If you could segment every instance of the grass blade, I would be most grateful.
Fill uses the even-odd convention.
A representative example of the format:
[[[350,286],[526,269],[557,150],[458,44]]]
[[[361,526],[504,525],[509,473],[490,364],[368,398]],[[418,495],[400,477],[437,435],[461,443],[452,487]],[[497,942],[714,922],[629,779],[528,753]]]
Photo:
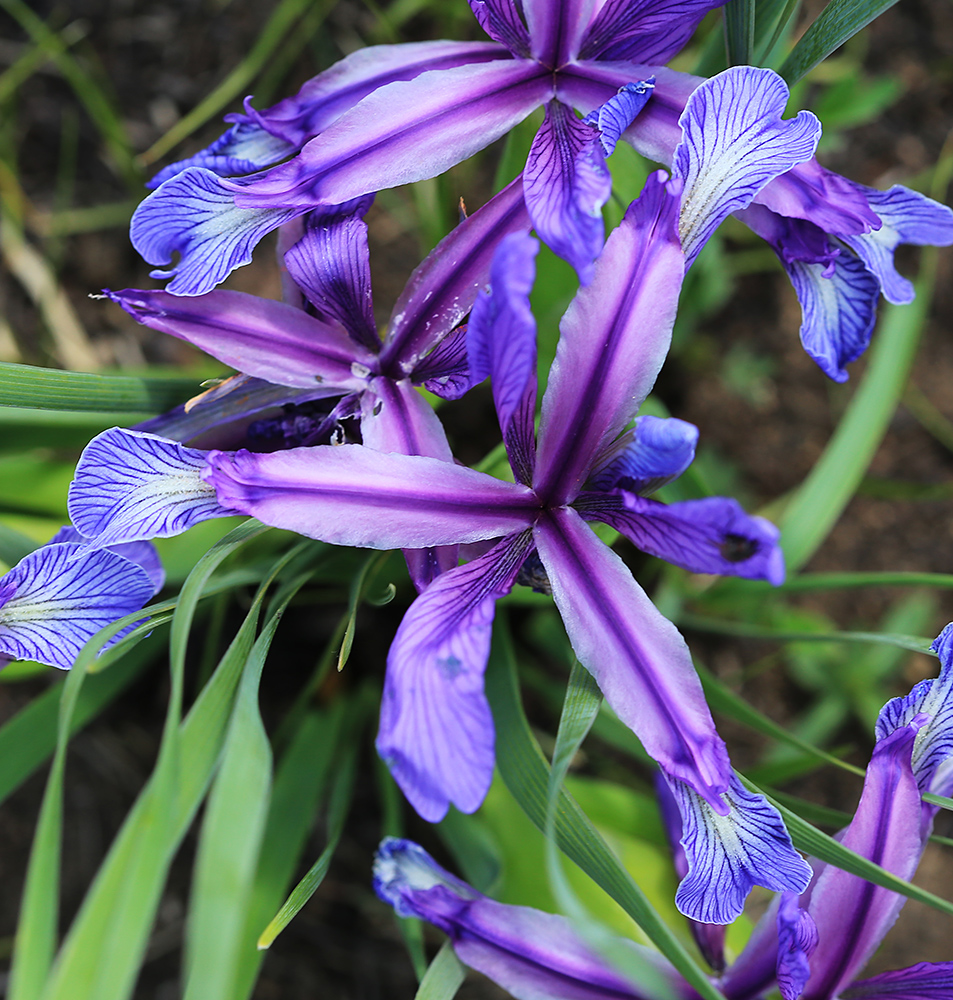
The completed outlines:
[[[185,402],[200,391],[199,378],[151,378],[122,375],[110,375],[56,370],[9,363],[0,363],[0,405],[40,409],[102,412],[107,411],[145,413],[159,413]]]
[[[415,1000],[451,1000],[457,993],[465,978],[466,972],[465,967],[461,964],[448,940],[443,945],[428,968],[415,995]]]
[[[722,996],[667,925],[661,920],[641,890],[573,799],[564,790],[560,793],[556,824],[556,837],[561,849],[630,915],[677,970],[704,1000],[722,1000]],[[497,727],[497,765],[508,788],[535,825],[545,831],[549,767],[530,730],[519,701],[512,650],[505,630],[497,627],[486,680],[487,693]]]
[[[724,23],[727,60],[729,66],[752,64],[755,32],[755,0],[731,0],[724,8]]]
[[[896,2],[898,0],[832,0],[800,39],[786,59],[779,73],[792,86],[832,52]]]

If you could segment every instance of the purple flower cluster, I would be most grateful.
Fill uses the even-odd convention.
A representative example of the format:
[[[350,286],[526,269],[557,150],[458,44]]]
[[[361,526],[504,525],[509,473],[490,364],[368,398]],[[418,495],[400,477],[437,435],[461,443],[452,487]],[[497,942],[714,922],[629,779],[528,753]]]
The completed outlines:
[[[418,594],[396,633],[388,656],[377,748],[408,799],[427,821],[480,807],[494,770],[494,723],[483,688],[496,600],[521,583],[551,594],[578,659],[594,676],[612,709],[657,762],[680,845],[679,909],[701,925],[730,923],[755,883],[785,894],[777,910],[785,969],[753,983],[765,955],[744,956],[724,975],[734,1000],[761,994],[775,974],[792,1000],[814,938],[844,873],[815,871],[795,852],[777,810],[738,779],[708,709],[685,642],[591,525],[607,525],[645,552],[693,572],[781,582],[785,574],[776,527],[721,496],[665,505],[650,495],[692,463],[698,431],[681,420],[637,416],[667,355],[684,275],[716,228],[734,213],[776,249],[801,299],[805,348],[833,379],[867,347],[878,293],[906,302],[913,292],[892,266],[898,243],[953,243],[953,212],[903,187],[877,193],[824,170],[814,158],[821,123],[808,111],[783,119],[789,90],[773,71],[739,66],[705,81],[664,67],[718,0],[469,0],[490,42],[382,46],[350,56],[274,107],[234,116],[232,128],[206,151],[164,169],[132,222],[132,240],[146,259],[160,265],[181,254],[164,291],[129,289],[104,293],[139,322],[198,346],[239,373],[186,406],[133,430],[111,429],[90,442],[79,463],[68,503],[76,534],[58,538],[0,580],[0,652],[68,667],[88,634],[146,602],[162,581],[145,540],[179,534],[202,520],[239,513],[331,544],[403,551]],[[521,175],[455,228],[411,275],[382,336],[375,327],[365,215],[377,190],[435,175],[497,139],[541,105],[546,111]],[[527,934],[503,985],[579,977],[593,988],[571,996],[635,996],[554,918],[508,911],[448,876],[414,846],[389,844],[380,857],[378,890],[401,911],[424,916],[451,933],[464,960],[484,969],[505,967],[495,949],[513,926]],[[511,473],[501,479],[457,464],[440,421],[419,386],[451,402],[488,377]],[[581,286],[564,316],[537,423],[536,323],[529,304],[539,243],[530,231],[574,266]],[[621,138],[662,164],[607,238],[601,212],[612,190],[607,159]],[[215,289],[268,231],[278,228],[284,302]],[[875,760],[893,774],[924,739],[927,709],[890,708]],[[812,973],[807,994],[833,998],[856,967],[839,953],[847,973]],[[843,841],[863,853],[866,817],[885,805],[862,807]],[[564,960],[552,966],[547,935]],[[524,995],[550,996],[537,982]]]

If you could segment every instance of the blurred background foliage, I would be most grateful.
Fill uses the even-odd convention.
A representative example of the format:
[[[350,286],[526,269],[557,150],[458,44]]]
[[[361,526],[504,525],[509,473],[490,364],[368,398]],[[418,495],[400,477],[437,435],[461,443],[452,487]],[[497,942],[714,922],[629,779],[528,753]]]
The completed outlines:
[[[679,952],[699,976],[701,961],[672,902],[675,880],[651,794],[650,770],[636,740],[603,708],[570,772],[556,830],[569,857],[563,885],[546,868],[547,757],[553,754],[573,656],[549,599],[521,590],[504,601],[490,676],[502,774],[475,818],[452,814],[433,831],[410,814],[372,748],[385,650],[412,593],[399,557],[333,548],[234,521],[209,522],[159,545],[170,579],[152,623],[64,678],[49,668],[19,662],[0,672],[0,922],[0,956],[16,958],[3,984],[12,999],[69,998],[412,997],[439,940],[410,920],[398,923],[369,890],[370,857],[382,833],[409,833],[498,899],[556,910],[567,886],[576,903],[610,928]],[[735,764],[794,813],[832,833],[855,803],[879,705],[936,669],[925,648],[953,612],[951,267],[948,254],[904,252],[900,266],[918,281],[917,304],[883,310],[875,348],[843,387],[828,383],[797,345],[798,307],[771,251],[731,219],[704,251],[685,284],[672,354],[646,411],[690,419],[701,427],[700,455],[690,472],[662,492],[667,501],[727,492],[782,524],[791,574],[784,588],[693,577],[618,546],[658,604],[686,633]],[[137,325],[113,304],[87,297],[105,287],[152,287],[147,268],[130,248],[125,227],[152,171],[209,143],[247,92],[263,108],[361,45],[480,34],[464,0],[177,0],[72,0],[68,3],[0,1],[0,562],[9,567],[66,520],[66,489],[80,448],[99,429],[135,423],[197,393],[203,380],[223,374],[217,362]],[[824,3],[734,0],[726,34],[720,12],[707,18],[675,67],[708,74],[750,56],[795,80],[790,108],[811,107],[824,121],[821,161],[854,179],[880,188],[898,181],[945,201],[953,160],[953,8],[944,0],[829,5],[838,13],[890,9],[858,35],[836,37],[833,17],[790,54]],[[461,196],[472,210],[519,171],[538,121],[532,117],[507,139],[437,179],[380,194],[369,218],[376,306],[382,322],[413,265],[456,223]],[[950,958],[950,904],[911,901],[875,968]],[[502,457],[486,387],[442,411],[458,457],[495,472]],[[574,284],[569,266],[542,250],[534,295],[544,376]],[[652,167],[622,144],[611,159],[615,188],[605,219],[614,226]],[[921,883],[950,898],[949,815],[941,814]],[[279,297],[272,243],[228,287]],[[418,995],[449,998],[462,978],[444,952]],[[471,976],[459,996],[501,996],[492,984]],[[729,948],[740,949],[752,924],[745,916],[729,932]],[[512,693],[517,663],[526,716]]]

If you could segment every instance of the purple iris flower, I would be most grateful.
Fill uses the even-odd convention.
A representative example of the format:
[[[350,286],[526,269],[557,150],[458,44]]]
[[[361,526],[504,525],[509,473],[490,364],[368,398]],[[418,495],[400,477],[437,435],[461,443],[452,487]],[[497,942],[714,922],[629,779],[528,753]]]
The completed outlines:
[[[470,0],[471,9],[493,42],[469,43],[437,42],[372,48],[352,55],[305,85],[299,94],[259,115],[250,109],[215,146],[162,172],[163,184],[137,209],[131,232],[134,244],[147,261],[164,266],[178,252],[183,258],[174,268],[153,275],[174,278],[168,287],[174,294],[195,295],[214,287],[235,267],[248,262],[252,249],[264,233],[316,206],[344,203],[368,193],[436,175],[495,141],[542,104],[548,109],[529,156],[524,185],[533,227],[587,279],[601,244],[600,210],[610,183],[593,151],[591,130],[582,127],[571,108],[590,113],[632,84],[642,83],[624,99],[629,106],[615,139],[648,100],[626,137],[653,159],[667,163],[679,138],[678,117],[689,95],[702,80],[660,66],[684,46],[702,17],[726,0],[609,0]],[[292,159],[249,176],[224,177],[271,164],[301,148]]]
[[[743,207],[774,177],[812,154],[819,130],[812,115],[780,121],[786,90],[773,72],[739,67],[705,83],[689,102],[673,180],[655,174],[606,244],[590,284],[582,289],[562,320],[560,341],[543,402],[539,437],[534,434],[536,391],[535,324],[528,305],[537,243],[522,233],[504,238],[491,266],[491,293],[477,298],[469,324],[467,350],[472,380],[489,376],[515,483],[422,456],[376,452],[361,446],[301,448],[269,454],[202,452],[121,431],[81,464],[71,495],[71,512],[80,528],[101,541],[118,539],[137,518],[145,535],[161,524],[237,511],[327,542],[376,548],[422,548],[499,540],[482,555],[437,577],[408,611],[389,654],[378,748],[413,805],[426,819],[440,819],[451,802],[468,812],[480,806],[492,777],[494,730],[482,687],[495,601],[521,578],[552,591],[577,655],[596,677],[611,706],[664,768],[692,838],[693,873],[684,881],[683,904],[697,919],[725,922],[738,913],[752,884],[800,890],[810,877],[774,810],[738,783],[710,716],[684,640],[648,599],[619,558],[593,534],[586,521],[606,522],[645,551],[696,572],[732,574],[781,582],[783,570],[775,526],[745,514],[733,500],[714,498],[665,506],[640,494],[683,470],[694,448],[694,431],[682,423],[629,425],[649,391],[667,352],[684,270],[714,227],[733,209]],[[703,874],[710,865],[730,873],[731,892],[712,891]],[[710,113],[713,104],[732,111],[726,123]]]
[[[442,425],[415,385],[423,384],[441,396],[458,397],[469,384],[464,327],[457,327],[488,278],[493,249],[503,235],[530,228],[519,184],[511,184],[453,230],[416,269],[398,299],[382,342],[374,323],[366,226],[361,217],[371,202],[307,214],[300,237],[284,254],[287,302],[282,303],[232,291],[215,291],[189,299],[166,292],[130,289],[105,293],[141,323],[186,340],[243,373],[229,393],[246,416],[257,407],[303,399],[341,397],[321,421],[305,421],[306,438],[288,444],[310,444],[323,439],[346,417],[359,416],[363,443],[379,451],[426,456],[448,462],[453,460]],[[221,514],[221,506],[204,500],[208,489],[200,479],[194,482],[199,503],[178,516],[186,499],[182,474],[175,476],[176,504],[168,507],[166,490],[154,489],[151,502],[158,518],[148,517],[127,493],[131,519],[140,521],[140,531],[126,531],[113,515],[107,538],[153,537],[182,532],[202,516]],[[70,503],[85,534],[102,539],[107,494],[97,496],[103,451],[114,457],[116,447],[126,451],[133,432],[113,430],[94,439],[82,455]],[[172,437],[184,427],[207,426],[203,413],[235,415],[221,386],[182,414],[150,424]],[[438,551],[406,551],[414,583],[422,589],[436,573],[457,564],[455,546]],[[123,485],[129,490],[142,461],[128,465]],[[154,447],[168,451],[175,446],[165,442]]]
[[[503,134],[542,103],[547,115],[534,141],[524,175],[527,207],[539,236],[574,265],[585,283],[602,240],[601,210],[610,181],[594,151],[592,134],[571,112],[572,107],[590,116],[623,89],[625,110],[614,133],[657,162],[670,165],[680,137],[680,112],[701,79],[660,67],[684,45],[702,16],[724,0],[521,0],[469,0],[474,13],[494,43],[439,42],[371,48],[352,55],[305,85],[299,94],[260,114],[249,108],[229,133],[207,150],[160,173],[165,183],[137,209],[130,235],[147,261],[167,265],[178,252],[182,261],[155,277],[171,277],[170,292],[191,296],[210,289],[249,257],[261,235],[316,205],[348,201],[369,192],[439,174]],[[914,289],[893,267],[893,252],[900,243],[947,245],[953,242],[953,214],[948,208],[898,185],[883,193],[854,183],[812,162],[800,164],[762,191],[742,218],[777,251],[803,306],[801,338],[807,352],[833,380],[846,380],[845,365],[862,354],[870,340],[880,290],[892,302],[910,302]]]
[[[703,950],[718,975],[713,981],[729,1000],[757,1000],[778,987],[784,1000],[948,1000],[953,994],[953,962],[921,963],[859,981],[855,978],[895,920],[906,898],[832,866],[816,862],[813,881],[802,897],[783,892],[763,916],[737,961],[725,971],[718,937],[722,929],[697,927],[715,953]],[[659,1000],[650,990],[625,979],[584,943],[567,919],[528,908],[497,903],[445,871],[418,844],[390,838],[382,843],[375,862],[374,883],[378,895],[401,915],[427,920],[447,933],[461,961],[482,972],[517,997],[529,1000]],[[838,838],[842,844],[906,880],[913,876],[938,808],[921,799],[926,792],[947,796],[953,788],[953,625],[949,625],[933,645],[942,662],[939,677],[919,683],[908,696],[891,701],[883,708],[876,726],[877,740],[854,819]],[[653,965],[668,987],[667,996],[689,998],[697,995],[657,953],[630,942],[623,943]],[[663,806],[663,815],[670,830],[679,826],[679,816]]]
[[[25,557],[0,579],[0,657],[4,660],[27,659],[64,669],[70,668],[86,641],[102,628],[122,617],[143,607],[162,586],[164,575],[154,547],[142,541],[101,548],[91,548],[74,528],[64,527],[46,544]]]

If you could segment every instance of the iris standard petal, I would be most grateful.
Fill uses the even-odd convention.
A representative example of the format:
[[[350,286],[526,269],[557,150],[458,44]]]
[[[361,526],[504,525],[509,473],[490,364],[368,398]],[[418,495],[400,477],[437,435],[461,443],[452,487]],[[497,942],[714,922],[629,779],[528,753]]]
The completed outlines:
[[[264,173],[257,179],[239,184],[229,182],[236,204],[248,208],[272,206],[311,208],[324,204],[339,204],[367,193],[438,175],[500,137],[553,95],[552,75],[533,61],[508,59],[421,74],[413,80],[394,83],[376,90],[310,142],[291,160]]]
[[[471,42],[438,40],[363,47],[357,50],[306,82],[296,94],[260,112],[255,110],[246,99],[245,115],[229,115],[226,120],[251,121],[298,148],[325,129],[367,95],[390,83],[412,79],[426,71],[441,70],[505,58],[507,54],[499,45],[487,41]]]
[[[468,542],[502,536],[529,526],[536,516],[537,501],[528,488],[496,479],[470,469],[431,458],[377,452],[360,444],[294,449],[268,454],[209,452],[207,480],[216,489],[220,502],[269,524],[334,544],[384,549],[420,548]]]
[[[724,744],[716,731],[685,641],[671,622],[661,615],[633,578],[621,559],[597,538],[575,510],[563,508],[546,513],[535,528],[537,548],[552,587],[552,592],[577,657],[596,679],[606,699],[620,719],[636,733],[648,753],[671,773],[677,775],[720,808],[727,809],[719,795],[727,789],[731,772]]]
[[[763,579],[777,586],[784,581],[783,555],[778,544],[780,533],[775,525],[763,518],[748,515],[733,498],[713,497],[684,501],[668,505],[627,492],[620,491],[600,497],[583,493],[578,506],[581,512],[610,525],[628,538],[641,550],[692,572],[737,576],[750,579]]]
[[[83,451],[69,489],[68,508],[71,519],[80,532],[101,547],[128,541],[176,535],[206,519],[234,514],[236,510],[223,507],[216,498],[214,489],[204,482],[201,475],[206,467],[206,453],[152,435],[125,429],[113,428],[96,436]]]
[[[514,0],[469,0],[471,10],[482,28],[491,38],[500,43],[516,55],[526,57],[530,55],[529,36]]]
[[[328,209],[311,211],[305,218],[303,236],[284,253],[283,260],[290,277],[323,319],[340,326],[361,346],[376,353],[381,347],[374,320],[367,229],[363,217],[374,199],[370,195],[352,202]]]
[[[861,981],[854,982],[840,994],[845,1000],[948,1000],[953,994],[953,962],[932,963],[922,962],[903,969],[889,971]]]
[[[586,116],[583,122],[596,126],[600,133],[600,142],[604,156],[608,157],[613,153],[621,136],[631,125],[651,98],[655,84],[655,77],[649,77],[648,79],[627,83],[611,98]]]
[[[144,325],[187,341],[238,371],[276,384],[307,389],[326,383],[340,388],[340,392],[363,388],[376,360],[374,355],[350,338],[346,330],[336,322],[322,322],[300,310],[279,302],[240,292],[218,290],[194,297],[183,297],[160,291],[127,289],[116,292],[105,290],[106,295]]]
[[[467,351],[467,325],[465,324],[452,331],[440,342],[434,350],[418,363],[413,372],[415,384],[422,384],[427,390],[444,399],[459,399],[472,387],[472,382]]]
[[[599,59],[609,61],[631,61],[641,63],[665,63],[686,45],[703,17],[709,12],[724,5],[726,0],[623,0],[607,0],[591,24],[583,40],[579,53],[579,59]]]
[[[738,66],[722,72],[694,90],[680,119],[684,137],[674,152],[673,171],[685,181],[678,225],[688,267],[716,227],[732,212],[747,206],[766,184],[795,165],[812,157],[821,133],[820,123],[811,112],[801,111],[793,120],[781,120],[790,93],[782,78],[772,70]]]
[[[881,220],[881,228],[865,234],[846,234],[842,238],[858,255],[867,267],[879,280],[885,297],[892,303],[903,304],[912,301],[915,296],[913,285],[895,270],[893,258],[896,247],[902,243],[918,245],[947,246],[953,243],[953,212],[950,208],[905,187],[896,184],[885,192],[858,186],[864,194],[869,205]]]
[[[518,480],[524,483],[531,483],[535,457],[534,420],[536,397],[536,324],[530,308],[529,297],[535,278],[535,257],[539,248],[538,241],[524,234],[512,234],[504,238],[494,256],[490,291],[477,297],[468,325],[467,348],[472,381],[474,385],[490,375],[494,401],[509,460]]]
[[[679,885],[675,901],[680,911],[699,922],[728,924],[741,913],[748,894],[753,886],[760,885],[776,891],[802,892],[811,880],[811,868],[795,850],[778,812],[760,795],[748,791],[733,772],[729,788],[722,796],[723,811],[717,811],[695,789],[671,775],[663,763],[663,770],[680,811],[683,824],[682,844],[688,864],[688,873]]]
[[[453,463],[453,457],[442,425],[432,407],[407,379],[399,381],[380,377],[372,380],[362,397],[361,430],[363,444],[376,451],[425,456]]]
[[[895,920],[906,898],[828,864],[823,868],[812,887],[808,909],[818,928],[819,944],[811,960],[811,975],[803,995],[806,1000],[826,1000],[837,995],[856,976]],[[868,767],[861,799],[852,822],[840,838],[840,843],[907,881],[915,872],[923,846],[921,835],[920,792],[910,763],[917,727],[916,719],[912,725],[905,725],[878,741]]]
[[[549,0],[520,0],[529,31],[531,55],[543,65],[551,69],[559,69],[576,58],[582,39],[598,6],[598,0],[560,0],[556,2]]]
[[[586,488],[601,491],[607,491],[618,488],[643,495],[648,494],[682,474],[693,461],[699,433],[697,427],[683,420],[646,415],[636,418],[634,427],[623,435],[613,444],[604,464],[590,475]]]
[[[409,801],[423,818],[433,823],[442,819],[451,803],[464,813],[473,813],[482,803],[490,786],[494,765],[494,726],[483,684],[497,599],[509,592],[532,542],[531,532],[525,530],[506,537],[483,556],[440,575],[411,605],[397,632],[388,655],[377,749]]]
[[[778,932],[777,973],[778,986],[783,1000],[798,1000],[810,976],[810,958],[818,945],[818,933],[816,925],[808,912],[800,908],[797,895],[793,893],[782,893],[780,900],[777,917]]]
[[[668,350],[685,265],[675,229],[679,199],[668,191],[659,173],[650,177],[639,199],[632,203],[619,226],[612,232],[597,263],[593,282],[579,291],[560,323],[561,334],[543,401],[535,481],[536,491],[554,505],[570,501],[577,495],[602,451],[623,429],[649,393]]]
[[[173,279],[167,286],[168,291],[177,295],[200,295],[214,288],[233,270],[250,262],[253,250],[262,237],[304,211],[298,208],[277,208],[267,205],[250,208],[236,208],[233,194],[213,171],[198,167],[190,167],[165,182],[138,206],[131,221],[130,237],[135,248],[148,263],[155,265],[169,265],[177,252],[181,258],[171,269],[151,271],[151,277]]]
[[[382,367],[386,370],[396,367],[401,375],[411,375],[421,363],[426,365],[431,352],[468,314],[477,294],[488,283],[493,254],[500,241],[509,233],[527,232],[531,225],[524,202],[521,177],[518,177],[452,230],[414,271],[394,306],[381,356]]]
[[[611,192],[611,177],[604,157],[598,128],[580,121],[569,107],[556,100],[547,105],[546,116],[531,146],[523,176],[526,204],[536,232],[555,253],[568,261],[576,270],[582,283],[587,285],[592,277],[594,261],[604,243],[604,226],[601,211]]]
[[[0,608],[0,654],[13,659],[30,659],[63,669],[69,669],[86,641],[103,627],[144,606],[154,593],[153,583],[140,565],[113,552],[73,543],[60,543],[41,547],[24,558],[0,581],[3,602]]]

